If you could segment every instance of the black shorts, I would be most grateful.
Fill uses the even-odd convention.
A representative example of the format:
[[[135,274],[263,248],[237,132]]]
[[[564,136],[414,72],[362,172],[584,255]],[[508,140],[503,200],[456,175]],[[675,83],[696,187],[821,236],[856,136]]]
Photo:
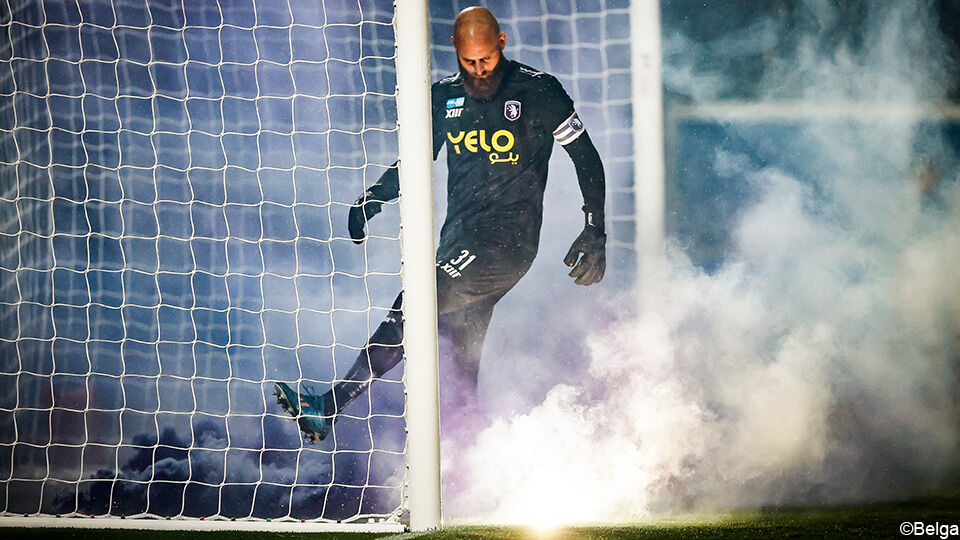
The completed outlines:
[[[461,310],[476,303],[495,303],[518,282],[529,269],[536,254],[520,246],[505,248],[501,246],[491,246],[487,239],[462,237],[451,241],[442,241],[437,253],[437,281],[438,313],[442,314]]]

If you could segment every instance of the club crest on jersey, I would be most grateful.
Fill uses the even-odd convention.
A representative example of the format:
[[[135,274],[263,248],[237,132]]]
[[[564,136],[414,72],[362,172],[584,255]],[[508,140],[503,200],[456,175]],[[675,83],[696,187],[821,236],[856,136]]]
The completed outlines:
[[[514,100],[509,100],[505,102],[504,109],[504,115],[508,120],[513,121],[517,120],[521,114],[521,102]]]
[[[445,118],[457,118],[461,116],[465,99],[463,96],[455,98],[451,98],[446,101],[446,114]]]

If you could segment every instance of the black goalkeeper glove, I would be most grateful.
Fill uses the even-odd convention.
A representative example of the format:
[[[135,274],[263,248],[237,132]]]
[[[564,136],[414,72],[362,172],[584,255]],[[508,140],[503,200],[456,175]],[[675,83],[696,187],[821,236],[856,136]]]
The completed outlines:
[[[381,211],[382,201],[372,199],[372,195],[368,192],[364,192],[355,202],[349,211],[348,224],[349,233],[351,237],[356,244],[362,243],[366,236],[364,226],[370,219]]]
[[[605,250],[606,236],[601,227],[590,224],[591,219],[588,214],[587,222],[583,230],[574,242],[564,259],[564,264],[569,267],[573,267],[568,276],[575,278],[575,283],[581,285],[591,285],[602,280],[605,270]]]

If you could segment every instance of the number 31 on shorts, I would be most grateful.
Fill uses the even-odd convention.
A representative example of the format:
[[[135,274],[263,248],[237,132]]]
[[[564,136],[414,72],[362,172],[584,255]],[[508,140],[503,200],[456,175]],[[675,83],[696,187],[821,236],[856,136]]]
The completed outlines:
[[[460,273],[471,263],[476,259],[476,255],[471,254],[468,250],[461,250],[459,257],[452,259],[448,262],[442,265],[441,269],[449,275],[454,278],[460,277]]]
[[[450,264],[457,267],[462,272],[477,256],[470,254],[469,250],[461,250],[460,256],[458,258],[450,260]]]

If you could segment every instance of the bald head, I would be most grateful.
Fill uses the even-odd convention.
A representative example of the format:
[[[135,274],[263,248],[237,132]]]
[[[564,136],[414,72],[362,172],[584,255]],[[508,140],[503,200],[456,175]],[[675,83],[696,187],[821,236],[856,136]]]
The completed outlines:
[[[488,78],[493,74],[501,59],[501,52],[505,46],[506,34],[500,31],[500,26],[493,14],[485,7],[469,7],[459,13],[454,22],[454,34],[451,39],[455,48],[462,73],[475,83]]]
[[[454,24],[454,43],[461,40],[468,39],[491,39],[496,40],[501,33],[499,23],[489,9],[483,7],[475,6],[464,9],[460,12],[456,18]]]

